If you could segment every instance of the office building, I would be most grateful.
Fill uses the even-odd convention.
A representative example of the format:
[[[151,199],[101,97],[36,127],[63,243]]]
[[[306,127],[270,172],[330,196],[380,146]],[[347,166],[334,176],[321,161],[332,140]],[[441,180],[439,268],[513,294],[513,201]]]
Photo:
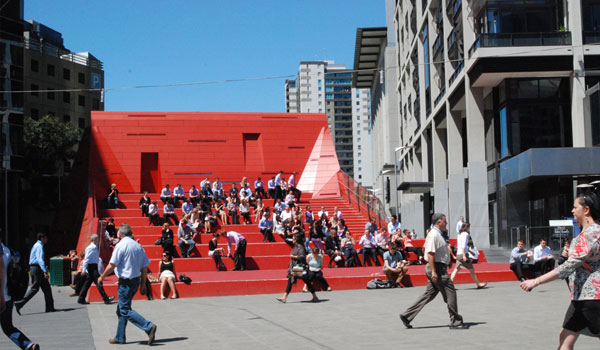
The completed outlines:
[[[328,118],[329,126],[334,142],[341,169],[361,183],[370,186],[371,181],[370,164],[370,134],[368,126],[369,91],[354,91],[351,86],[352,74],[344,65],[336,64],[332,61],[304,61],[300,63],[298,77],[294,80],[287,80],[285,85],[286,89],[286,111],[304,113],[325,113]]]
[[[430,224],[430,213],[447,212],[451,237],[456,234],[454,225],[461,215],[471,223],[471,235],[479,248],[491,245],[509,246],[515,243],[517,237],[524,238],[531,244],[550,234],[549,220],[568,217],[579,185],[597,180],[600,173],[600,148],[596,147],[599,113],[584,113],[587,90],[599,81],[600,53],[600,4],[595,1],[469,1],[465,0],[395,1],[388,0],[386,4],[387,20],[386,44],[380,46],[379,55],[388,59],[391,45],[396,47],[396,70],[384,68],[385,80],[395,79],[395,89],[384,83],[388,95],[394,91],[397,97],[378,101],[393,103],[388,118],[397,120],[398,141],[388,146],[385,162],[378,161],[376,172],[388,176],[397,169],[399,211],[403,227],[414,228],[421,234]],[[375,144],[379,138],[385,120],[377,115],[373,127]],[[378,68],[391,65],[380,60]]]

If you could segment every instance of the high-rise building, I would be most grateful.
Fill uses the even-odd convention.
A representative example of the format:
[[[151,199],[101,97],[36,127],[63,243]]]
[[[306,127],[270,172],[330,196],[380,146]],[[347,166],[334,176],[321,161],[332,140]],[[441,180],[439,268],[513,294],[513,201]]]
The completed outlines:
[[[386,96],[372,91],[373,106],[394,103],[386,119],[379,113],[373,122],[374,148],[380,148],[386,134],[382,130],[389,126],[399,135],[397,141],[387,147],[390,151],[376,170],[382,179],[397,171],[397,185],[398,205],[403,227],[416,229],[420,236],[429,225],[431,212],[446,212],[451,236],[456,234],[454,224],[462,215],[471,223],[471,234],[478,248],[491,245],[510,246],[520,237],[530,246],[544,236],[554,248],[564,239],[562,231],[550,228],[549,220],[569,217],[575,194],[581,187],[600,178],[600,149],[596,143],[600,116],[593,104],[593,91],[588,91],[588,113],[584,113],[587,88],[596,85],[600,79],[600,4],[592,0],[493,1],[447,0],[416,1],[412,0],[386,0],[387,32],[380,48],[377,70],[395,83],[376,86],[376,73],[373,88],[385,89]]]
[[[62,34],[40,23],[30,20],[25,23],[24,41],[25,83],[26,89],[32,92],[25,94],[25,115],[30,116],[34,119],[47,115],[53,115],[63,121],[83,128],[90,126],[91,110],[104,110],[104,102],[102,98],[100,89],[104,87],[103,63],[88,52],[74,53],[64,47]],[[35,92],[40,90],[45,92]]]
[[[369,98],[369,90],[355,92],[351,86],[352,74],[344,65],[336,64],[332,61],[304,61],[300,63],[298,77],[294,80],[286,80],[286,111],[304,113],[325,113],[328,118],[329,126],[335,146],[341,169],[358,181],[370,186],[371,181],[365,182],[363,178],[370,176],[370,135],[369,130],[360,130],[368,125],[368,118]],[[361,150],[357,150],[359,143]]]
[[[24,101],[22,91],[24,86],[23,51],[23,1],[16,0],[2,3],[0,7],[0,92],[0,115],[0,129],[1,133],[0,144],[0,194],[0,226],[4,233],[0,239],[6,244],[14,245],[12,238],[17,234],[20,215],[18,206],[20,189],[20,174],[23,169],[23,113]]]

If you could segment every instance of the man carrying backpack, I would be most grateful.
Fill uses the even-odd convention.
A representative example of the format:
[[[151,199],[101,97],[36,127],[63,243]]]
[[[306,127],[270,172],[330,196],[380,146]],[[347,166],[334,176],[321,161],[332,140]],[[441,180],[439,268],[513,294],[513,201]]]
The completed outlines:
[[[39,350],[40,346],[31,342],[19,329],[15,328],[12,322],[12,317],[13,301],[9,292],[7,276],[7,269],[12,256],[9,248],[0,243],[0,253],[2,254],[0,258],[0,325],[4,333],[21,349],[28,349]]]
[[[39,290],[41,288],[45,298],[45,312],[53,312],[55,311],[51,288],[48,280],[49,276],[47,270],[44,257],[44,246],[48,240],[46,233],[38,233],[37,237],[38,241],[33,246],[31,250],[29,263],[32,286],[31,287],[22,300],[16,301],[14,303],[16,311],[19,315],[22,308]]]

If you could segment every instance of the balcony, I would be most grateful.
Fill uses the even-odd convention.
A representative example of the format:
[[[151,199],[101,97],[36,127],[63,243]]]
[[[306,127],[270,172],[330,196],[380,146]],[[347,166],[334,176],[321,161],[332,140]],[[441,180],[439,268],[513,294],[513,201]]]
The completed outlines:
[[[469,57],[480,47],[509,47],[532,46],[554,46],[571,45],[571,32],[540,32],[538,33],[483,33],[478,35],[475,41],[469,50]],[[600,34],[595,37],[600,40]]]
[[[449,85],[453,85],[451,84],[456,80],[458,76],[461,72],[464,67],[464,61],[460,61],[456,67],[454,72],[452,75],[449,80]]]

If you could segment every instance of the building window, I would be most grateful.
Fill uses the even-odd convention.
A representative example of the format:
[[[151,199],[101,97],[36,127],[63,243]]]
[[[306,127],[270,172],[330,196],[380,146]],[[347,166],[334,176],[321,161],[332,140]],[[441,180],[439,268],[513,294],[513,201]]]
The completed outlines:
[[[357,139],[357,142],[361,142],[361,138],[359,136]],[[359,145],[359,147],[360,147],[360,146]]]
[[[47,116],[54,117],[54,115],[55,115],[53,111],[48,111],[47,114]]]
[[[31,84],[31,96],[37,96],[40,94],[36,91],[39,90],[39,86],[35,84]]]
[[[81,129],[85,128],[85,118],[79,118],[78,120],[78,124],[79,128],[83,128]]]
[[[34,72],[39,72],[39,62],[36,60],[32,59],[31,62],[31,71]]]
[[[37,120],[39,119],[39,113],[38,109],[32,108],[30,111],[30,115],[32,119]]]
[[[83,95],[78,95],[78,105],[81,106],[85,107],[85,96]]]
[[[63,68],[63,79],[68,80],[70,80],[70,70],[66,68]]]
[[[358,147],[358,150],[361,150],[361,145],[356,146]],[[360,156],[360,153],[359,154]]]
[[[85,84],[85,73],[79,72],[78,75],[78,82],[82,84]]]
[[[69,103],[69,105],[71,100],[70,97],[70,92],[66,91],[64,91],[63,94],[63,102],[65,103]]]
[[[359,179],[362,179],[362,175],[360,173],[358,176]]]
[[[48,88],[47,95],[48,100],[54,100],[55,98],[55,94],[53,90],[55,89]]]
[[[63,118],[63,122],[67,123],[71,121],[71,119],[70,115],[64,115]]]
[[[92,109],[95,110],[100,110],[100,101],[97,99],[93,99],[93,104]]]
[[[48,64],[47,67],[47,75],[50,76],[55,76],[55,66],[51,64]]]

